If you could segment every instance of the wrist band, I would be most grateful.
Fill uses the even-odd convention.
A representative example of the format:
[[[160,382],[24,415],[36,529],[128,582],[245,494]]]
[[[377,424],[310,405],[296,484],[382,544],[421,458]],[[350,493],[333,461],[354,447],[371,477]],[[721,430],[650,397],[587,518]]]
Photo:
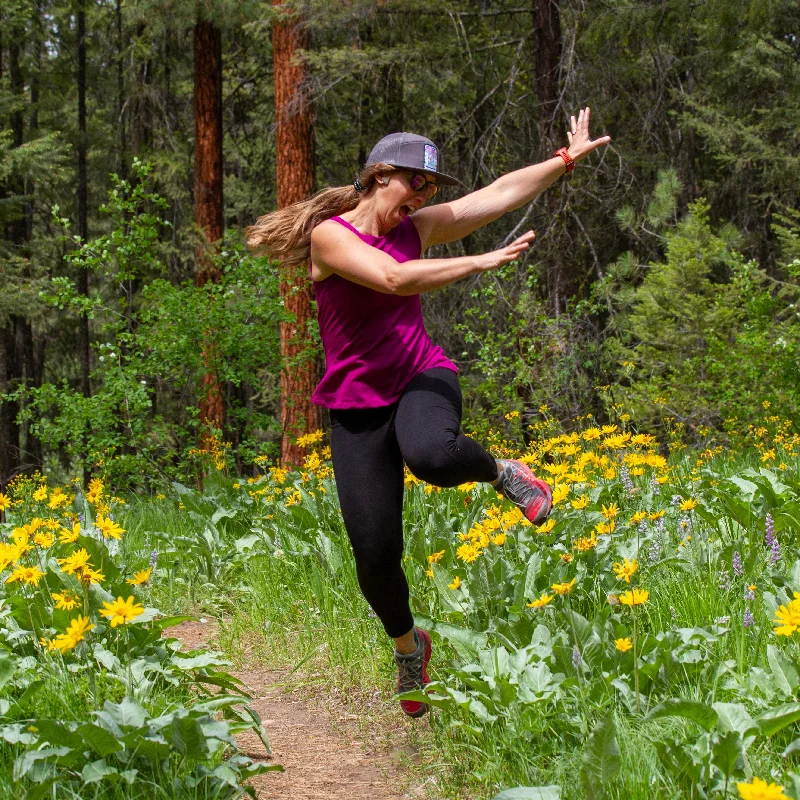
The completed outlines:
[[[566,173],[572,172],[574,169],[575,163],[573,159],[570,155],[566,147],[561,147],[553,153],[553,157],[559,156],[564,160],[566,168]]]

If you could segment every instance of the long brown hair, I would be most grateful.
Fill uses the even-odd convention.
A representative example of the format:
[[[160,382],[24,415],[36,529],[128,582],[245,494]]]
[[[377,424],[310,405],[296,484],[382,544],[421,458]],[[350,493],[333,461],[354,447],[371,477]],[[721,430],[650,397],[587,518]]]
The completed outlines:
[[[354,185],[346,187],[334,187],[321,190],[308,199],[259,217],[255,224],[245,230],[247,244],[256,253],[269,255],[280,260],[284,266],[293,267],[308,262],[310,258],[311,232],[315,226],[326,220],[351,210],[357,206],[361,196],[372,187],[378,174],[394,171],[394,167],[384,164],[376,164],[365,167],[358,176],[357,180],[362,189],[357,190]]]

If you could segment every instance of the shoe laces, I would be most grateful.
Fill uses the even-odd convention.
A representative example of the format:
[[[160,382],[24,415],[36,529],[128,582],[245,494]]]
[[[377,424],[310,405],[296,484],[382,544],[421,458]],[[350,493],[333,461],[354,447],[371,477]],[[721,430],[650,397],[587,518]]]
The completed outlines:
[[[423,667],[425,650],[424,646],[421,642],[418,652],[410,654],[396,654],[395,658],[398,668],[398,692],[409,691],[420,687],[422,680]]]

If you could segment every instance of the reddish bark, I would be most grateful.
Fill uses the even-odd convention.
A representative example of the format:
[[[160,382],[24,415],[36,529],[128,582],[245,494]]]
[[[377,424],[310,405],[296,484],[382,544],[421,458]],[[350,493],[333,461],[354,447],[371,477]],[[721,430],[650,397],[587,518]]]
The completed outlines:
[[[204,240],[197,247],[195,285],[201,287],[210,282],[219,282],[221,275],[213,259],[224,228],[223,205],[223,190],[222,63],[220,30],[208,20],[198,19],[194,29],[194,108],[195,130],[194,171],[194,200],[195,222],[204,235]],[[201,429],[222,429],[224,421],[224,401],[221,383],[216,368],[217,354],[214,342],[215,332],[210,330],[206,333],[202,353],[204,372],[202,377],[199,408]]]
[[[296,51],[309,48],[310,35],[301,18],[288,14],[273,24],[273,59],[276,125],[276,166],[278,207],[283,207],[305,199],[313,193],[315,164],[312,116],[310,101],[304,90],[305,67],[296,61]],[[281,460],[284,465],[297,465],[302,463],[304,451],[292,443],[296,436],[322,428],[321,410],[310,401],[319,373],[317,355],[307,336],[308,325],[314,318],[312,287],[309,275],[309,264],[296,269],[283,268],[281,273],[280,296],[288,313],[294,318],[280,324],[280,345],[283,364],[280,377],[281,395],[281,424],[283,433]],[[272,6],[283,6],[283,0],[272,0]]]

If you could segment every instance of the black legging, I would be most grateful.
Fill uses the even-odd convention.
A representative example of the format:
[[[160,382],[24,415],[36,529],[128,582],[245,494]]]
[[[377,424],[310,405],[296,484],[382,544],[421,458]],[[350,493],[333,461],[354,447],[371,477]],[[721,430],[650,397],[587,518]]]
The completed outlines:
[[[496,461],[483,447],[460,432],[462,397],[456,374],[447,368],[434,368],[421,373],[409,382],[399,400],[389,406],[370,409],[331,410],[332,434],[331,438],[332,460],[344,522],[354,551],[359,586],[391,638],[405,635],[413,626],[408,586],[402,567],[403,536],[402,519],[404,481],[403,461],[417,478],[440,487],[451,487],[470,481],[494,481],[497,477]]]

